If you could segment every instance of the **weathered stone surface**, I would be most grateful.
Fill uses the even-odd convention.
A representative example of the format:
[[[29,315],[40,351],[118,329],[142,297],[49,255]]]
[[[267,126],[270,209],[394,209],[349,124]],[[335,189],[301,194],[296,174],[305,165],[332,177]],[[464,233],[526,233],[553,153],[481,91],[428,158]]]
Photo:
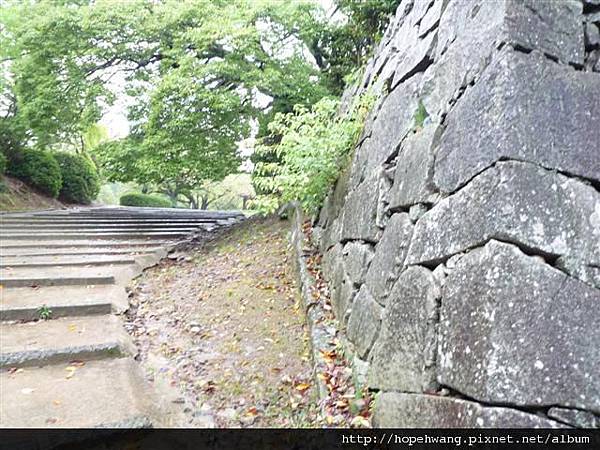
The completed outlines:
[[[457,41],[461,46],[468,41],[481,42],[481,38],[491,42],[496,40],[496,45],[502,42],[522,47],[529,50],[538,50],[563,62],[581,64],[583,59],[582,6],[578,0],[570,0],[558,2],[550,2],[543,0],[508,0],[498,1],[476,0],[474,1],[453,1],[448,5],[440,22],[440,46],[437,51],[438,56],[444,52],[452,42]]]
[[[546,264],[538,257],[527,256],[513,245],[490,241],[485,247],[471,251],[458,261],[455,269],[449,274],[443,289],[440,322],[438,365],[438,381],[472,398],[483,401],[529,406],[556,405],[600,411],[600,379],[597,375],[600,364],[600,354],[597,350],[600,339],[600,291],[574,279]]]
[[[450,371],[457,381],[454,389],[472,398],[518,406],[549,407],[563,425],[590,423],[590,399],[597,383],[581,389],[587,373],[597,373],[598,357],[579,361],[599,335],[581,330],[597,327],[597,310],[588,305],[599,295],[588,285],[600,287],[600,101],[600,78],[592,71],[600,69],[600,45],[597,41],[596,6],[581,6],[581,0],[554,2],[542,0],[403,0],[368,65],[363,82],[350,92],[354,98],[367,90],[381,95],[365,123],[353,160],[342,195],[330,196],[318,224],[324,229],[321,239],[334,274],[329,276],[335,313],[347,327],[348,348],[364,370],[369,366],[369,388],[398,390],[421,393],[437,386],[436,356],[439,302],[456,314],[450,327],[459,350]],[[394,411],[386,426],[555,426],[557,422],[508,408],[492,408],[465,401],[413,395]],[[503,241],[527,263],[507,265],[501,252],[465,270],[465,264],[493,240]],[[414,115],[421,101],[429,115],[423,128],[415,133]],[[566,317],[565,297],[568,290],[574,318]],[[518,334],[512,335],[509,320],[520,325]],[[460,293],[443,299],[450,286]],[[509,344],[520,349],[517,356],[508,353]],[[549,354],[538,357],[537,348]]]
[[[368,354],[376,338],[379,331],[381,319],[381,315],[383,308],[375,301],[365,285],[363,285],[356,296],[354,300],[347,328],[347,334],[349,339],[354,345],[359,356],[364,359]]]
[[[597,24],[591,23],[587,23],[585,27],[585,37],[586,45],[592,46],[596,46],[600,44],[600,29]]]
[[[436,124],[429,124],[419,131],[408,136],[403,142],[397,159],[397,163],[393,186],[390,195],[390,208],[407,207],[419,203],[426,203],[430,201],[430,196],[435,193],[435,187],[433,181],[434,150],[440,130],[440,126]]]
[[[487,68],[478,83],[464,94],[448,117],[446,130],[442,137],[436,158],[434,180],[437,186],[444,192],[453,192],[487,167],[502,159],[514,159],[536,163],[551,169],[556,169],[595,180],[600,180],[600,102],[596,101],[600,93],[600,78],[594,75],[558,65],[536,52],[528,55],[507,50],[492,64]]]
[[[536,49],[557,58],[563,63],[583,64],[583,37],[581,24],[583,19],[582,14],[582,3],[578,0],[555,1],[535,0],[507,0],[506,4],[505,29],[511,43],[532,50]]]
[[[406,52],[399,57],[391,86],[392,90],[399,84],[413,76],[419,72],[423,72],[432,63],[432,57],[436,47],[437,41],[437,34],[435,31],[420,39],[415,40],[414,45],[407,49]]]
[[[398,390],[412,392],[422,392],[435,386],[435,376],[434,372],[436,340],[435,327],[437,316],[437,301],[440,296],[440,287],[430,271],[422,267],[410,267],[402,273],[393,287],[383,315],[380,334],[371,352],[369,384],[373,388],[383,390]]]
[[[586,61],[584,66],[586,71],[600,72],[600,49],[599,49],[590,52],[587,56]]]
[[[369,363],[359,358],[355,355],[352,360],[352,370],[353,378],[356,382],[359,388],[366,386],[367,382],[367,376],[369,367]]]
[[[548,416],[551,418],[576,427],[583,428],[600,428],[600,418],[592,413],[586,411],[561,408],[557,407],[553,407],[548,410]]]
[[[448,3],[449,0],[435,0],[433,4],[422,19],[419,25],[419,29],[418,36],[421,37],[425,36],[427,33],[437,26],[441,17],[443,11]]]
[[[323,272],[325,280],[331,285],[335,285],[336,281],[341,283],[341,280],[337,280],[343,271],[342,260],[341,260],[343,245],[338,243],[327,250],[323,252],[322,263]],[[335,274],[339,271],[340,275]]]
[[[379,167],[394,154],[400,142],[414,126],[414,115],[418,107],[418,86],[421,75],[417,74],[393,91],[385,98],[372,126],[370,138],[364,142],[354,163],[360,171],[360,179],[362,180],[372,175],[375,169]]]
[[[441,201],[417,222],[405,264],[426,263],[440,261],[454,254],[482,244],[492,238],[516,242],[539,253],[558,256],[567,255],[571,261],[570,268],[600,265],[600,194],[591,187],[581,182],[527,163],[501,162],[476,177],[465,188]],[[581,276],[582,271],[569,270],[575,276]]]
[[[335,286],[331,293],[331,299],[335,316],[342,325],[346,324],[348,320],[348,314],[353,302],[354,298],[357,294],[357,290],[345,274],[341,278],[341,282]]]
[[[416,27],[426,14],[434,2],[433,0],[416,0],[411,10],[409,15],[407,16],[407,20],[411,27]]]
[[[560,428],[564,425],[535,415],[504,407],[486,407],[474,402],[439,396],[397,393],[389,392],[380,395],[376,400],[373,421],[375,427],[386,428],[545,428]]]
[[[372,91],[373,95],[385,95],[390,90],[391,82],[393,77],[400,58],[398,54],[394,54],[390,59],[385,65],[372,86]]]
[[[344,201],[348,191],[348,184],[351,170],[350,167],[345,167],[340,173],[333,189],[328,195],[320,212],[318,221],[318,225],[325,227],[329,226],[338,216],[344,204]]]
[[[353,241],[346,244],[343,251],[344,268],[349,278],[356,287],[363,283],[370,263],[373,257],[374,253],[372,245],[367,244],[356,241]]]
[[[381,229],[376,224],[379,195],[379,174],[377,174],[367,179],[347,195],[343,211],[341,233],[342,240],[362,240],[368,242],[377,242],[381,233]]]
[[[459,96],[461,90],[474,81],[488,64],[500,43],[507,43],[527,48],[532,50],[536,49],[559,59],[579,64],[583,64],[583,36],[581,32],[581,17],[576,5],[540,1],[516,2],[477,0],[479,1],[450,1],[444,11],[437,32],[438,42],[434,58],[435,64],[427,70],[423,82],[422,90],[423,102],[429,114],[438,119],[448,111],[450,103]]]
[[[425,205],[421,204],[414,204],[416,205],[412,205],[409,209],[409,217],[412,222],[415,223],[426,213],[428,209]]]
[[[375,253],[372,261],[366,276],[365,282],[369,287],[377,302],[383,305],[386,303],[388,295],[402,268],[404,263],[404,259],[409,245],[413,227],[408,215],[406,212],[392,215],[384,231],[381,239],[375,248]]]

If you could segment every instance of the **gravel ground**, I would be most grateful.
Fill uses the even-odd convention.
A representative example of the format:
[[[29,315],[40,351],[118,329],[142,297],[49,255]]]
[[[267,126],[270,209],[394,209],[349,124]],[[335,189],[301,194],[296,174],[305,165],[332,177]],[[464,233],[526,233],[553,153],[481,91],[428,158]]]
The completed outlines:
[[[150,382],[154,383],[162,398],[173,411],[165,426],[230,427],[313,427],[321,424],[313,385],[306,327],[294,275],[288,237],[289,223],[273,218],[247,220],[195,247],[182,249],[157,266],[146,271],[133,286],[126,328],[133,337],[139,352],[137,356]]]

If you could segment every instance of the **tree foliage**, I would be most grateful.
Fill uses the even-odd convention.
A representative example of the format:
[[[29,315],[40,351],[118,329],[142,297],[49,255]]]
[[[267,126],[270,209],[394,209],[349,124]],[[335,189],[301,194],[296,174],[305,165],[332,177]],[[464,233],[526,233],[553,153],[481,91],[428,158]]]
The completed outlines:
[[[277,144],[259,145],[257,149],[259,153],[275,154],[274,162],[263,162],[257,165],[256,170],[255,182],[261,189],[262,194],[257,197],[258,206],[264,211],[273,212],[280,204],[298,200],[304,210],[314,214],[322,204],[331,186],[336,179],[342,167],[346,165],[350,154],[362,129],[365,117],[372,105],[374,99],[370,95],[366,95],[355,103],[351,111],[344,118],[338,114],[339,102],[332,98],[324,98],[311,108],[298,106],[293,113],[277,115],[269,127],[272,133],[280,135],[281,139]]]
[[[113,174],[111,164],[129,166],[129,180],[166,181],[184,184],[201,176],[216,180],[237,168],[236,142],[249,134],[250,121],[263,111],[252,103],[256,92],[269,96],[274,104],[312,103],[327,93],[318,71],[303,55],[299,31],[305,21],[319,21],[319,8],[312,2],[298,1],[291,4],[259,0],[123,1],[99,0],[94,2],[70,1],[10,2],[2,11],[2,57],[9,62],[11,76],[4,75],[3,87],[11,104],[3,121],[2,134],[15,141],[10,147],[18,147],[24,143],[44,148],[60,143],[81,141],[81,136],[100,119],[103,106],[115,101],[109,80],[117,73],[124,77],[127,91],[137,99],[129,114],[134,125],[130,139],[108,146],[101,160],[121,156],[132,148],[146,159],[133,166],[127,161],[106,162],[112,179],[123,178],[125,174]],[[196,170],[193,165],[206,166]]]
[[[315,0],[278,1],[266,0],[59,0],[36,1],[4,0],[0,18],[0,144],[7,155],[17,154],[24,148],[61,149],[67,146],[91,153],[109,179],[157,186],[173,199],[209,180],[220,180],[240,167],[238,142],[251,134],[254,124],[258,124],[259,136],[276,143],[279,139],[267,125],[276,115],[312,105],[325,96],[342,92],[344,75],[362,63],[398,0],[337,0],[338,8],[348,19],[333,24]],[[120,91],[124,91],[135,100],[128,110],[131,132],[127,138],[107,142],[96,127],[106,107],[114,102]]]

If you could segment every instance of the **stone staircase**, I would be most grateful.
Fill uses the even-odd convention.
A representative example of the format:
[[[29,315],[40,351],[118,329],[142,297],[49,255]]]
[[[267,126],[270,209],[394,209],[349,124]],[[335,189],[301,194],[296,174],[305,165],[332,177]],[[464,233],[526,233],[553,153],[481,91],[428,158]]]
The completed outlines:
[[[212,212],[186,210],[118,207],[114,208],[87,208],[0,215],[0,222],[0,427],[136,427],[167,424],[162,421],[154,399],[132,357],[136,352],[118,316],[128,308],[126,285],[145,268],[155,264],[179,242],[193,237],[195,233],[215,230],[241,220],[243,216],[236,212]]]

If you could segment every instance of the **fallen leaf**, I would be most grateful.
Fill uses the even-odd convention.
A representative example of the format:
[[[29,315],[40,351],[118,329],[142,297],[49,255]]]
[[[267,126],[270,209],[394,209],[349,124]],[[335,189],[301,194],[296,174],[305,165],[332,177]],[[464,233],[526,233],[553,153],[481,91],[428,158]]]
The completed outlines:
[[[302,392],[305,391],[310,388],[310,384],[306,383],[300,383],[295,386],[295,389]]]
[[[68,379],[72,378],[74,375],[77,369],[77,367],[72,366],[68,366],[65,370],[69,372],[65,378]]]
[[[56,406],[60,406],[62,402],[59,400],[53,400],[53,404]]]
[[[258,411],[257,408],[253,407],[251,407],[246,411],[246,415],[253,417],[257,416],[258,415]]]

